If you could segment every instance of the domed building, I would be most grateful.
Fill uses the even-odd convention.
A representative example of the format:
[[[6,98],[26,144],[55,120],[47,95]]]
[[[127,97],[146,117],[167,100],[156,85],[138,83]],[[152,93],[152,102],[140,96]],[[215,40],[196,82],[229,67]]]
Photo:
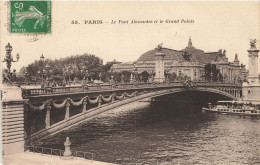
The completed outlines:
[[[246,76],[242,74],[247,74],[244,67],[239,64],[238,56],[236,54],[234,62],[229,62],[226,56],[226,51],[221,50],[214,52],[205,52],[202,50],[195,48],[192,44],[191,37],[189,39],[187,47],[181,50],[176,50],[168,48],[161,48],[160,52],[164,54],[164,59],[163,57],[164,65],[164,70],[166,78],[173,79],[178,79],[178,77],[183,77],[188,78],[191,80],[200,80],[211,79],[216,81],[229,82],[237,82]],[[134,62],[130,62],[117,64],[113,64],[111,68],[111,72],[126,72],[135,73],[139,75],[142,75],[143,81],[147,81],[149,77],[153,76],[155,72],[155,55],[157,51],[156,49],[145,52]]]

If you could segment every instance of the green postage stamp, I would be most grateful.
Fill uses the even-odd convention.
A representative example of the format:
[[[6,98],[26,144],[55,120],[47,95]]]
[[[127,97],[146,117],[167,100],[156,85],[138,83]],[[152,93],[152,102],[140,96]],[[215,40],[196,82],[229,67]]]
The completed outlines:
[[[51,1],[11,1],[10,4],[10,33],[26,33],[43,34],[47,34],[51,33]]]

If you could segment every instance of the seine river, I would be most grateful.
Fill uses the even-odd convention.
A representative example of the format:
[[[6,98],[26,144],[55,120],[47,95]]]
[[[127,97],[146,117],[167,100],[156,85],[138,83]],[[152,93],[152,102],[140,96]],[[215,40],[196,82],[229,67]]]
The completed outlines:
[[[201,112],[201,106],[208,100],[201,97],[185,97],[181,98],[170,97],[157,102],[152,103],[144,102],[137,102],[113,110],[102,114],[78,127],[57,135],[53,138],[46,141],[48,146],[51,144],[52,148],[57,148],[64,149],[63,144],[67,135],[71,138],[71,146],[72,150],[91,152],[96,153],[96,160],[120,164],[233,164],[260,164],[260,118],[256,117],[220,114]]]

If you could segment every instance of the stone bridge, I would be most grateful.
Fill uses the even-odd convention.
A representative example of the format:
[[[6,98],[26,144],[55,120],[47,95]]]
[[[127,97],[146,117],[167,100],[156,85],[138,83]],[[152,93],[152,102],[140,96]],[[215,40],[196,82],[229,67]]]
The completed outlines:
[[[238,99],[242,96],[242,90],[241,85],[233,84],[209,83],[183,84],[177,83],[136,83],[134,84],[100,85],[86,86],[87,85],[78,86],[50,88],[28,89],[22,89],[23,98],[25,99],[24,104],[25,131],[27,135],[26,143],[32,145],[38,144],[43,139],[49,137],[89,120],[99,114],[117,107],[137,101],[150,99],[164,95],[190,91],[199,91],[218,94],[233,100]]]

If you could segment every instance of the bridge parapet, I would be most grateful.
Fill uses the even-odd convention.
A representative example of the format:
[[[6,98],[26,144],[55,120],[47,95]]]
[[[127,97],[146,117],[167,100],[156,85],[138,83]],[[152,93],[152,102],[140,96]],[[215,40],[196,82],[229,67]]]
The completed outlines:
[[[154,89],[162,87],[180,87],[185,86],[185,83],[177,82],[162,82],[164,83],[154,82],[152,83],[150,82],[146,83],[132,83],[112,84],[91,85],[67,86],[65,87],[48,87],[42,88],[26,89],[22,89],[22,94],[23,98],[28,98],[36,96],[48,96],[60,94],[65,94],[63,95],[74,93],[82,93],[99,92],[103,92],[111,90],[124,90],[137,89],[154,88]],[[211,87],[217,87],[221,90],[226,90],[227,92],[226,88],[239,88],[242,86],[238,84],[233,84],[213,83],[204,83],[198,82],[196,83],[192,83],[193,88],[194,87],[198,86]]]

